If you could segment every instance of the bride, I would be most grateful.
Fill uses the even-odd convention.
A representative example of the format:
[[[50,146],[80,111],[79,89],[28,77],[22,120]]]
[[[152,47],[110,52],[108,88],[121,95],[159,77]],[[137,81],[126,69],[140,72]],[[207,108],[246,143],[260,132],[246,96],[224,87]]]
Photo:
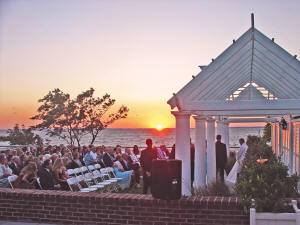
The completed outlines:
[[[240,173],[242,167],[243,161],[245,157],[248,147],[245,143],[245,140],[242,138],[240,138],[239,141],[240,145],[241,145],[237,153],[237,159],[233,167],[228,175],[226,179],[226,181],[232,183],[236,183],[237,175],[239,173]]]

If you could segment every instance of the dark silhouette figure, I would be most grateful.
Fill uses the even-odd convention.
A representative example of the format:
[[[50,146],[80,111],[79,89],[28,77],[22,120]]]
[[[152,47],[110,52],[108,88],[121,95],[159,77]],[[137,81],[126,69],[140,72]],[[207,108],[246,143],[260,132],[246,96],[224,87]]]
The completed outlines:
[[[191,167],[191,184],[193,184],[194,178],[194,174],[195,158],[195,147],[193,143],[191,142],[191,138],[190,140],[190,151]]]
[[[152,141],[151,139],[147,139],[146,142],[147,148],[142,151],[141,154],[140,162],[143,169],[143,193],[146,194],[148,189],[151,185],[151,178],[152,164],[152,160],[155,159],[156,159],[156,155],[153,150],[152,145]]]
[[[218,179],[218,174],[221,179],[222,182],[224,182],[224,170],[226,166],[227,162],[227,153],[226,146],[225,144],[221,142],[221,135],[217,135],[216,138],[217,140],[215,144],[216,150],[216,176]]]

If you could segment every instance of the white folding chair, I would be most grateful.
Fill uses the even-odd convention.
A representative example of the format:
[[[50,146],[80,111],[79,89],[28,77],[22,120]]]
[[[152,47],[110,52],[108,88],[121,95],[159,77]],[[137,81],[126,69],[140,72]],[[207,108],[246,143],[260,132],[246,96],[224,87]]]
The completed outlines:
[[[115,172],[114,174],[114,169],[112,167],[108,167],[104,169],[106,169],[106,172],[110,178],[111,179],[119,181],[123,179],[121,178],[116,177]]]
[[[82,176],[83,175],[88,172],[88,170],[86,166],[84,166],[80,168],[81,172]]]
[[[88,168],[89,171],[91,172],[95,170],[95,166],[93,165],[89,165]]]
[[[116,179],[112,178],[112,180],[108,172],[107,168],[103,168],[101,169],[100,170],[101,174],[105,181],[108,181],[112,183],[111,186],[112,184],[112,189],[116,191],[118,191],[120,186],[119,185],[118,181],[121,179]]]
[[[81,169],[80,168],[76,168],[74,169],[73,169],[75,176],[77,176],[81,175]]]
[[[12,183],[19,177],[16,175],[10,175],[12,176],[8,176],[7,178],[10,185],[13,190],[14,188]]]
[[[68,168],[67,173],[69,176],[74,176],[75,174],[75,173],[74,169],[69,169]]]
[[[101,174],[98,170],[94,170],[92,173],[95,181],[97,185],[99,184],[104,186],[104,191],[111,191],[112,187],[112,182],[104,180]]]
[[[94,187],[89,187],[85,180],[83,175],[80,175],[76,177],[77,183],[78,181],[78,186],[80,190],[80,191],[84,192],[88,192],[95,191],[98,189]]]
[[[78,182],[76,178],[77,177],[70,177],[72,178],[68,178],[67,181],[69,187],[71,191],[89,192],[93,191],[95,191],[88,188],[85,189],[81,187],[81,186]]]
[[[101,168],[100,164],[96,164],[94,165],[96,170],[100,170]]]
[[[104,185],[100,184],[97,184],[97,183],[94,178],[92,173],[89,172],[85,174],[84,177],[84,178],[86,182],[90,188],[95,188],[99,189],[104,188]]]

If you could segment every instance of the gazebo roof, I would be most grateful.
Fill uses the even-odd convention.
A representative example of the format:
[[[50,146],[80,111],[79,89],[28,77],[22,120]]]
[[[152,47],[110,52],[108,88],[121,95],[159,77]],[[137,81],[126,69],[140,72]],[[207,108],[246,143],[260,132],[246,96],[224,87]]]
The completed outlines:
[[[258,103],[258,105],[268,105],[268,107],[258,108],[254,106],[252,108],[260,109],[285,110],[293,110],[289,113],[296,113],[300,112],[300,84],[300,63],[297,59],[282,48],[254,27],[254,21],[252,16],[252,27],[247,31],[227,49],[207,66],[203,68],[201,72],[172,97],[168,102],[172,109],[177,106],[180,111],[219,111],[230,110],[239,110],[238,104],[247,106]],[[224,115],[221,113],[213,114],[213,112],[209,115]],[[278,114],[287,114],[283,111]]]

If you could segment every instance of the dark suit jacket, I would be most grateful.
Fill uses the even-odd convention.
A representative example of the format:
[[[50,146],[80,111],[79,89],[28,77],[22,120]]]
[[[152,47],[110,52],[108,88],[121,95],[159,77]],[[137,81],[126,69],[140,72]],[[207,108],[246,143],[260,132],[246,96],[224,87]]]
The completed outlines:
[[[17,166],[12,162],[9,166],[11,169],[13,173],[13,174],[18,175],[19,175],[19,174],[21,170],[18,164]]]
[[[110,154],[106,152],[105,154],[104,152],[103,158],[104,164],[105,162],[106,167],[112,167],[113,166],[113,162],[110,156],[107,154]]]
[[[128,162],[127,161],[127,166],[124,161],[125,160],[121,160],[120,162],[124,169],[126,171],[130,170]]]
[[[82,166],[80,166],[73,160],[65,167],[68,169],[73,169],[81,167]]]
[[[227,155],[226,146],[225,144],[218,141],[217,141],[215,145],[216,145],[216,167],[219,168],[225,168],[227,161]]]
[[[130,170],[137,170],[141,167],[140,166],[138,163],[134,163],[131,157],[129,155],[128,157],[128,161],[127,159],[128,166]]]
[[[97,163],[99,163],[101,167],[101,168],[105,168],[106,166],[103,160],[104,159],[98,159]]]
[[[141,152],[141,156],[140,160],[141,164],[142,167],[144,172],[151,172],[152,168],[152,160],[155,159],[156,159],[156,152],[155,154],[152,148],[147,148]]]
[[[51,170],[50,171],[49,173],[44,167],[41,167],[40,172],[39,170],[38,175],[40,178],[40,182],[43,189],[48,190],[54,190],[54,185],[56,184],[54,176]]]

